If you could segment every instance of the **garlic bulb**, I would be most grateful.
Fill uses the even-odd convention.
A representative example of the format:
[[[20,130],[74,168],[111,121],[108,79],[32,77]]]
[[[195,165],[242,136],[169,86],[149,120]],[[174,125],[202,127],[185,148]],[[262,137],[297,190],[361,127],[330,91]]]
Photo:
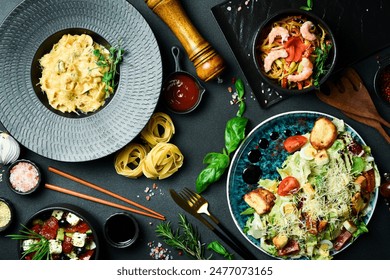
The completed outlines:
[[[5,132],[0,132],[0,165],[7,165],[14,162],[15,161],[19,158],[20,152],[20,147],[18,143],[12,136]]]

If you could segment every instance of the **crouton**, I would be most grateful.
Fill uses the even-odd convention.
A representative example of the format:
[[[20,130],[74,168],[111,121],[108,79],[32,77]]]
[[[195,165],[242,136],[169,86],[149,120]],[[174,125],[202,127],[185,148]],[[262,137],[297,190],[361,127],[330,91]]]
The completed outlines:
[[[303,188],[303,190],[306,196],[311,199],[312,198],[313,198],[315,194],[315,190],[314,189],[310,183],[305,183],[302,188]]]
[[[276,199],[275,195],[271,192],[265,189],[260,187],[244,195],[243,199],[250,207],[254,208],[256,212],[260,215],[266,213],[267,213],[271,210],[274,205],[274,200]]]
[[[366,189],[367,187],[367,181],[366,177],[363,176],[363,175],[359,175],[361,176],[358,176],[354,182],[355,185],[359,186],[360,189],[358,190],[362,191]]]
[[[327,118],[323,117],[319,117],[315,122],[310,135],[310,142],[313,147],[318,150],[327,149],[332,146],[338,135],[336,126],[334,125],[332,121]]]
[[[375,173],[374,169],[370,169],[370,170],[363,172],[363,175],[366,179],[366,185],[362,186],[361,186],[363,193],[371,193],[375,190],[376,182],[375,177]]]
[[[325,230],[327,225],[328,225],[328,221],[326,220],[320,220],[318,224],[318,232],[320,233]]]
[[[287,246],[288,241],[288,237],[282,234],[279,234],[275,236],[272,240],[273,243],[277,249],[282,249],[286,244]]]
[[[367,204],[364,200],[361,193],[359,192],[358,192],[352,197],[351,201],[352,205],[352,209],[355,214],[360,213],[367,205]]]

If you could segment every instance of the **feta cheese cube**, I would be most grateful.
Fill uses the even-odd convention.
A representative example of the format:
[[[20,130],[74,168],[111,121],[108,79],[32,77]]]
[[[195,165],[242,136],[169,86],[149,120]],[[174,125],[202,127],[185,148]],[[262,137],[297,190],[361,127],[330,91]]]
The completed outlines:
[[[38,241],[33,239],[26,239],[28,240],[24,240],[22,244],[23,251],[25,251],[29,250],[32,245],[38,243]]]
[[[60,220],[62,218],[64,211],[60,210],[53,210],[52,215],[54,217],[58,220]]]
[[[61,241],[53,239],[51,240],[49,240],[49,250],[50,254],[60,254],[62,251],[62,245]]]
[[[83,233],[75,232],[72,237],[72,245],[76,247],[84,247],[87,234]]]
[[[80,220],[80,218],[76,215],[72,213],[68,213],[66,217],[66,221],[71,225],[73,226],[77,224]]]

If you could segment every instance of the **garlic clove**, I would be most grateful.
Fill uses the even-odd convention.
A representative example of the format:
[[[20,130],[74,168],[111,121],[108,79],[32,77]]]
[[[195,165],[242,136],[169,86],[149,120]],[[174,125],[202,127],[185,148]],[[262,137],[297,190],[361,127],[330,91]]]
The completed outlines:
[[[5,132],[1,132],[0,135],[0,164],[3,165],[7,165],[14,162],[15,161],[19,158],[20,154],[20,146],[19,144],[12,136]]]

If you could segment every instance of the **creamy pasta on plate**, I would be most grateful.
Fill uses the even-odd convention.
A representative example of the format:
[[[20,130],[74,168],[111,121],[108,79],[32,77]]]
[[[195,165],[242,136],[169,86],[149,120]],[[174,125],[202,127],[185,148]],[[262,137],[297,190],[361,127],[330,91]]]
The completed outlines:
[[[42,76],[39,83],[43,92],[47,95],[48,100],[51,107],[64,113],[80,112],[85,113],[93,112],[103,106],[107,97],[113,92],[112,86],[107,86],[103,80],[104,73],[109,70],[109,66],[102,66],[97,64],[99,59],[94,53],[96,50],[108,60],[110,53],[106,48],[94,42],[91,36],[85,34],[77,35],[65,34],[53,47],[51,51],[43,56],[39,61],[42,68]]]

